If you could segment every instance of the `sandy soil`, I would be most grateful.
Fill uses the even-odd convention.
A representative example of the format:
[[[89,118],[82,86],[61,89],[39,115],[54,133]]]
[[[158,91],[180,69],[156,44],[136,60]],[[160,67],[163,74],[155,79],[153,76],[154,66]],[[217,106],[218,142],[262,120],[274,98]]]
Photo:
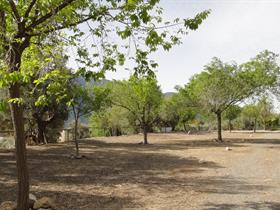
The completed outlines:
[[[226,142],[222,144],[213,141],[215,134],[192,135],[180,134],[153,134],[149,136],[150,145],[139,145],[142,135],[105,138],[98,138],[81,141],[81,151],[89,159],[75,160],[68,158],[75,148],[70,144],[65,144],[28,147],[28,158],[31,175],[31,192],[38,197],[47,196],[53,197],[61,210],[123,209],[151,209],[174,210],[202,209],[207,210],[214,209],[218,210],[237,209],[280,209],[280,133],[274,132],[262,132],[254,134],[245,132],[224,133]],[[0,202],[15,199],[16,189],[16,179],[15,160],[12,150],[0,150]],[[225,150],[226,146],[231,147],[230,151]]]

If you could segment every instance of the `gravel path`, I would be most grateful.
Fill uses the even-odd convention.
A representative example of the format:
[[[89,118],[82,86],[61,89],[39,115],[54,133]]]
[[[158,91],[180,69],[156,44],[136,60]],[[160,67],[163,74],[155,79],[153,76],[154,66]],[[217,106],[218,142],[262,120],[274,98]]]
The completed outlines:
[[[238,147],[233,147],[231,151],[217,151],[217,148],[211,151],[205,151],[203,155],[205,159],[213,161],[222,167],[215,170],[209,169],[202,175],[205,177],[215,177],[217,182],[214,181],[210,189],[198,203],[195,209],[276,209],[280,209],[280,201],[279,197],[280,191],[280,149],[279,145],[271,144],[263,144],[254,143],[250,144],[243,144]],[[197,157],[201,157],[202,153],[194,151],[190,153]]]

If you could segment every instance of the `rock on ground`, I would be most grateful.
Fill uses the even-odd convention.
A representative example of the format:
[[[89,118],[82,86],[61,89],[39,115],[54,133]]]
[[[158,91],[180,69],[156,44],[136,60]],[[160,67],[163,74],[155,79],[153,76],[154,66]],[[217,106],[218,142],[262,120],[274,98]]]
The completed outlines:
[[[16,210],[16,202],[10,201],[7,201],[3,202],[0,206],[0,210]]]
[[[55,210],[56,208],[54,202],[51,198],[47,197],[41,197],[43,198],[36,200],[38,201],[35,201],[33,208],[34,209],[38,210],[41,209],[50,209]]]

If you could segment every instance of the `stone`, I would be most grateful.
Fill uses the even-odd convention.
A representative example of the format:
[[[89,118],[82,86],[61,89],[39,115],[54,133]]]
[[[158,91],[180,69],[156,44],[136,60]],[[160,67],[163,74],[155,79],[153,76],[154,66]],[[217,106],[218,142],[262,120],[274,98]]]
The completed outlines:
[[[233,150],[231,148],[227,147],[226,146],[225,150],[228,151]]]
[[[17,206],[16,202],[10,201],[7,201],[3,202],[0,206],[0,210],[16,210],[16,206]]]
[[[47,197],[43,197],[41,198],[36,201],[35,202],[33,206],[34,207],[32,208],[37,210],[41,208],[42,209],[50,209],[55,210],[56,208],[54,202],[51,198]]]
[[[200,161],[199,159],[199,163],[202,164],[206,164],[207,162],[206,161],[201,159]]]
[[[34,201],[38,200],[37,199],[35,195],[30,193],[29,195],[29,199]]]

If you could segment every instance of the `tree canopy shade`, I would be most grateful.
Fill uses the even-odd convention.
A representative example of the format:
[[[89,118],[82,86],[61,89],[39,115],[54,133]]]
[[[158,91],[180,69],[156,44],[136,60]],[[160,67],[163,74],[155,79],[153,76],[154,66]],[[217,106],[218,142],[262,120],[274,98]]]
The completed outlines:
[[[98,77],[103,76],[105,70],[115,70],[115,64],[123,64],[125,58],[124,53],[119,50],[120,45],[113,43],[109,36],[111,32],[114,33],[127,43],[124,48],[129,47],[130,41],[134,43],[136,56],[134,56],[136,65],[134,69],[138,72],[151,72],[157,65],[153,62],[148,62],[148,54],[161,46],[166,50],[170,49],[172,45],[180,43],[179,34],[186,34],[188,30],[196,30],[209,13],[209,11],[202,12],[193,18],[183,20],[175,19],[173,23],[169,23],[163,24],[161,16],[162,10],[157,7],[159,0],[131,0],[127,1],[115,0],[96,1],[92,0],[22,0],[16,1],[12,0],[0,1],[0,86],[6,85],[9,89],[9,94],[11,111],[15,133],[16,147],[16,156],[18,180],[19,187],[17,204],[19,209],[24,210],[28,209],[29,180],[26,157],[26,148],[24,138],[23,102],[21,96],[21,87],[25,82],[30,82],[28,78],[32,73],[28,74],[23,67],[26,60],[23,59],[25,51],[31,47],[35,48],[48,43],[48,40],[61,36],[63,44],[74,45],[78,46],[79,40],[85,32],[79,30],[78,25],[86,22],[90,30],[90,35],[100,41],[101,52],[99,46],[91,46],[95,49],[90,57],[89,52],[83,48],[78,49],[79,62],[84,64],[84,67],[90,67],[95,70],[95,74],[83,68],[78,71],[87,77],[91,76]],[[175,33],[168,33],[168,26],[173,26],[181,26]],[[61,33],[62,29],[71,29],[73,33],[69,35]],[[141,48],[138,40],[145,41],[145,47]]]
[[[218,140],[222,141],[221,125],[222,113],[230,106],[238,103],[249,97],[262,92],[272,87],[276,84],[279,72],[279,68],[276,62],[277,55],[268,51],[264,51],[259,54],[253,59],[246,63],[239,66],[236,64],[223,63],[220,59],[216,58],[213,59],[210,64],[206,65],[203,72],[194,76],[191,80],[183,89],[187,98],[193,102],[193,105],[199,106],[206,110],[215,114],[217,118]]]
[[[142,76],[142,77],[131,76],[128,81],[115,81],[109,85],[111,91],[110,95],[110,99],[112,104],[123,108],[127,110],[136,122],[137,125],[143,130],[144,138],[144,144],[148,144],[147,134],[159,117],[160,106],[162,101],[162,94],[160,89],[155,78],[153,77]]]

